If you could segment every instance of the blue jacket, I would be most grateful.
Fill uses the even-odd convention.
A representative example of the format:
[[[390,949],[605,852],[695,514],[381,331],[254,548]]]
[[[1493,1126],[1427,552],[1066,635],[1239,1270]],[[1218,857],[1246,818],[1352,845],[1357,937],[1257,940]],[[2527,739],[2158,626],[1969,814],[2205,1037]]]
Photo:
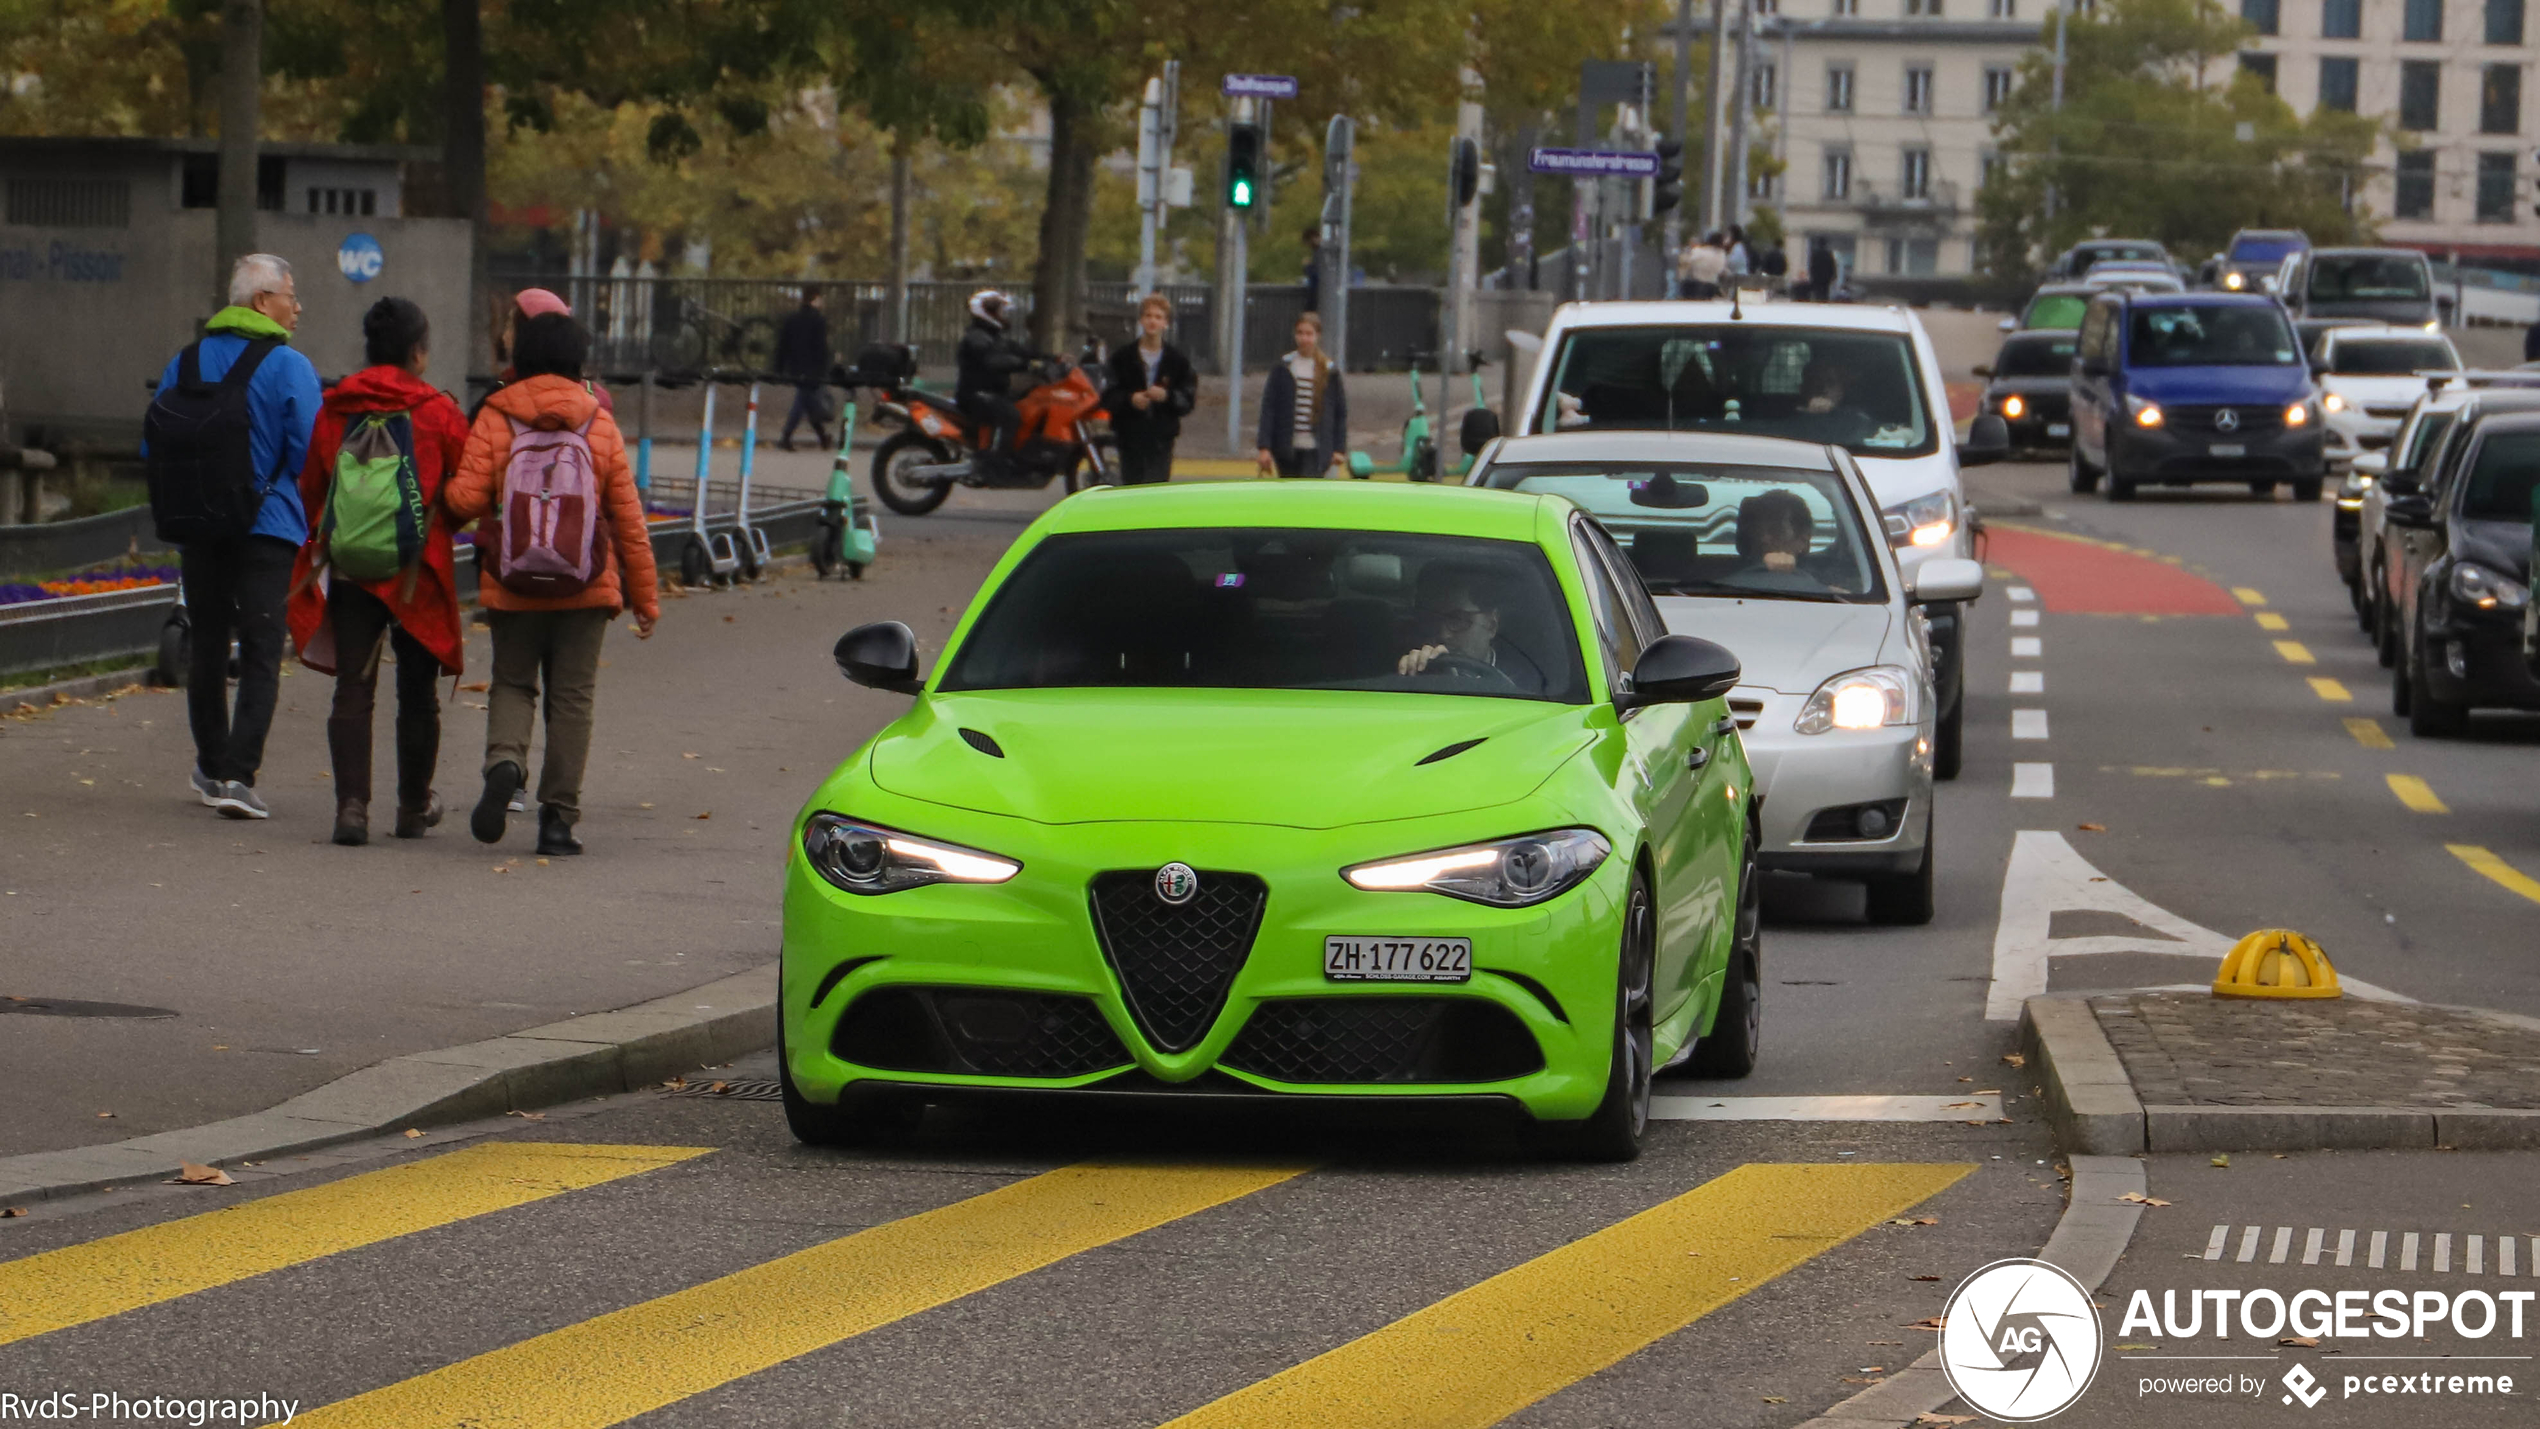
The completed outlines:
[[[309,534],[298,483],[323,395],[317,372],[307,358],[285,344],[269,353],[248,384],[252,420],[251,447],[259,481],[272,483],[250,533],[301,545]],[[235,308],[216,316],[201,345],[200,370],[205,381],[219,380],[244,350],[249,339],[223,321]],[[170,359],[159,384],[161,390],[175,383],[181,352]]]

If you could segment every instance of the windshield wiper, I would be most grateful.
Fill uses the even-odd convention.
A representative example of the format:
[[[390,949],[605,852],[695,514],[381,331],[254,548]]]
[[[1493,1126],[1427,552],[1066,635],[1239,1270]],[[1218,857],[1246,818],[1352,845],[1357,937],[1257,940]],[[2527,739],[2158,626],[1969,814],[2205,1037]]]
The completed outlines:
[[[1648,582],[1657,594],[1685,596],[1702,596],[1723,595],[1745,598],[1798,600],[1825,603],[1839,603],[1851,598],[1840,592],[1807,592],[1765,589],[1714,581],[1691,582]]]

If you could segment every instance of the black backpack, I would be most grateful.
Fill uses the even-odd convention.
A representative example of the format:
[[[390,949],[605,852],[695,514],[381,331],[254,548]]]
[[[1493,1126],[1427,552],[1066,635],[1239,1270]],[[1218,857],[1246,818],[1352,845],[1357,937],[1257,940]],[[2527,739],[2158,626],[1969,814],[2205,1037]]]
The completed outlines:
[[[179,357],[176,380],[157,394],[144,420],[150,500],[158,538],[178,547],[248,536],[264,500],[284,473],[261,481],[254,468],[249,383],[277,340],[252,339],[217,383],[205,383],[200,372],[200,340],[186,347]]]

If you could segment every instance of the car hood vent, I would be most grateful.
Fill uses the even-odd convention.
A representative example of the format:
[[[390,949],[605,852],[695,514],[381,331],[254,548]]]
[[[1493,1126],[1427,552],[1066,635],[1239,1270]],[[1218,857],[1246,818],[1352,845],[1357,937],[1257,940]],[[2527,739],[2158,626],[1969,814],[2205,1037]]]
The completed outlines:
[[[965,742],[978,751],[991,757],[1002,759],[1006,756],[1004,750],[990,735],[964,726],[958,730],[959,735]]]
[[[1416,761],[1415,766],[1423,766],[1448,760],[1483,743],[1487,737],[1479,737],[1447,745],[1431,753]]]

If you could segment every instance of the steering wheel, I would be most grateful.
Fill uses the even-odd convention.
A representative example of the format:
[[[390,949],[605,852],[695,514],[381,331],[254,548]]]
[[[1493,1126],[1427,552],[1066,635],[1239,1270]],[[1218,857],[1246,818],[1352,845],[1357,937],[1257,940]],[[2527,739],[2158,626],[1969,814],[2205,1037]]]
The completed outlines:
[[[1451,652],[1432,657],[1421,673],[1439,675],[1511,689],[1516,688],[1515,682],[1504,670],[1486,661]]]

